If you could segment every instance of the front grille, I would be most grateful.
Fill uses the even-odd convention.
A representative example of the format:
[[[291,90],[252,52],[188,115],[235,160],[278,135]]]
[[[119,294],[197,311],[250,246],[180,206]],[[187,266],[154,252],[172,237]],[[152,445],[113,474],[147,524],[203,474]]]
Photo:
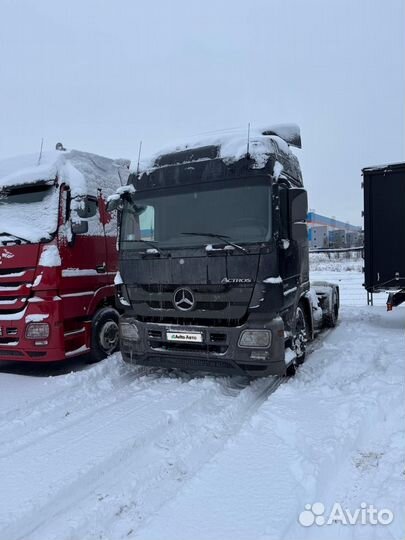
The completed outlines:
[[[180,342],[182,343],[169,342],[161,340],[150,340],[149,343],[151,349],[164,351],[185,352],[198,352],[204,354],[210,353],[215,354],[224,354],[228,349],[228,345],[216,345],[203,343],[199,344],[193,343],[188,343]]]
[[[140,322],[184,326],[207,326],[207,318],[188,318],[164,316],[147,316],[137,315],[136,317]],[[248,317],[247,313],[243,318],[235,319],[209,318],[209,326],[224,327],[235,327],[243,325],[246,321]]]
[[[250,283],[234,285],[222,284],[210,285],[206,284],[202,285],[173,284],[167,285],[151,284],[127,286],[128,296],[137,319],[141,321],[180,325],[201,325],[206,326],[208,321],[210,326],[236,326],[244,323],[247,318],[248,308],[253,290],[253,285]],[[195,303],[191,310],[183,311],[176,309],[173,302],[175,291],[182,287],[190,289],[194,297]]]
[[[151,357],[144,363],[149,363],[152,365],[156,364],[160,367],[168,367],[166,368],[174,367],[182,369],[207,369],[211,371],[213,369],[230,370],[235,371],[236,368],[230,363],[218,360],[212,360],[200,358],[165,357],[161,356],[155,358]]]
[[[231,305],[226,302],[218,302],[212,301],[214,302],[197,302],[195,306],[195,310],[224,310]],[[161,309],[170,310],[174,308],[172,301],[158,301],[150,301],[146,302],[149,307],[156,310]],[[245,305],[242,303],[234,303],[234,305]]]
[[[9,345],[15,343],[17,344],[19,340],[17,339],[19,338],[1,337],[0,338],[0,345],[5,344]]]
[[[226,342],[226,334],[222,333],[210,333],[210,334],[209,338],[210,342],[215,343],[222,342]]]
[[[20,312],[25,305],[25,302],[20,302],[18,307],[10,309],[11,308],[4,308],[4,304],[0,304],[0,316],[3,315],[13,315]]]
[[[13,277],[17,275],[22,275],[26,273],[26,272],[31,269],[23,268],[11,268],[13,269],[7,268],[9,269],[0,269],[0,276],[9,277]]]
[[[17,335],[18,331],[18,329],[14,327],[8,327],[10,328],[6,328],[6,334],[9,335]]]
[[[148,330],[148,334],[149,338],[156,339],[160,339],[162,336],[162,331],[156,330]]]
[[[10,350],[0,349],[0,357],[8,356],[17,357],[22,357],[24,356],[22,352],[13,350]]]
[[[12,315],[21,312],[26,305],[27,299],[32,295],[32,284],[34,280],[35,268],[10,268],[8,269],[0,269],[0,315]]]
[[[47,354],[46,353],[45,351],[28,351],[28,355],[32,358],[38,358],[43,357]]]

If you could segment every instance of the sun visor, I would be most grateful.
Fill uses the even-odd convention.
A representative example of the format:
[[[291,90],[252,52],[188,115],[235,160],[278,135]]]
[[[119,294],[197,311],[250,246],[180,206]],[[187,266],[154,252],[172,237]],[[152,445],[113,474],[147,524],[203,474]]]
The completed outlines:
[[[262,130],[262,134],[270,136],[270,135],[277,136],[281,138],[290,145],[298,148],[302,148],[301,135],[299,126],[295,124],[280,124]]]

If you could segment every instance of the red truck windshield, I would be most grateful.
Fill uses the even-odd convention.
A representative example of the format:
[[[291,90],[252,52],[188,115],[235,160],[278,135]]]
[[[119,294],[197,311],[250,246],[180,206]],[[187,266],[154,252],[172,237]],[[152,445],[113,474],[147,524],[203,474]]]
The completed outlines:
[[[13,204],[20,204],[40,202],[46,198],[55,188],[52,186],[42,184],[38,185],[25,185],[20,187],[4,188],[0,190],[0,205]]]
[[[29,185],[6,187],[0,188],[0,235],[7,232],[10,237],[14,236],[34,243],[50,239],[57,227],[59,192],[58,187],[53,184],[45,183],[38,183]]]

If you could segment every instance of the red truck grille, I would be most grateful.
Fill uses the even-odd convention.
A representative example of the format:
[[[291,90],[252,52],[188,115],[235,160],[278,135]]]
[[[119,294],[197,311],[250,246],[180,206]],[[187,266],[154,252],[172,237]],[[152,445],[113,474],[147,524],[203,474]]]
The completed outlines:
[[[5,270],[0,269],[0,320],[2,315],[18,313],[26,306],[27,301],[31,294],[31,289],[33,284],[35,272],[35,268],[17,268]]]

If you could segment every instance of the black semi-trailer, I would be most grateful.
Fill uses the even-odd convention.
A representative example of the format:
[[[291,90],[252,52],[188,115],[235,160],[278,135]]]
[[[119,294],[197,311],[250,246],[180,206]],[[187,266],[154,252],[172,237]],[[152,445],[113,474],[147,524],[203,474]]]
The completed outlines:
[[[364,168],[363,173],[364,201],[364,239],[365,281],[364,286],[369,293],[388,291],[387,309],[389,310],[405,301],[405,163],[397,163],[395,164]]]
[[[229,137],[184,147],[158,155],[144,172],[130,175],[128,185],[109,204],[120,209],[120,278],[118,282],[118,299],[124,312],[120,322],[121,351],[125,362],[212,372],[237,372],[253,376],[294,373],[296,366],[304,361],[306,344],[322,326],[335,326],[340,302],[338,286],[319,282],[315,291],[310,289],[308,266],[307,213],[307,198],[298,161],[289,146],[301,146],[299,129],[294,126],[278,126],[247,137]]]

